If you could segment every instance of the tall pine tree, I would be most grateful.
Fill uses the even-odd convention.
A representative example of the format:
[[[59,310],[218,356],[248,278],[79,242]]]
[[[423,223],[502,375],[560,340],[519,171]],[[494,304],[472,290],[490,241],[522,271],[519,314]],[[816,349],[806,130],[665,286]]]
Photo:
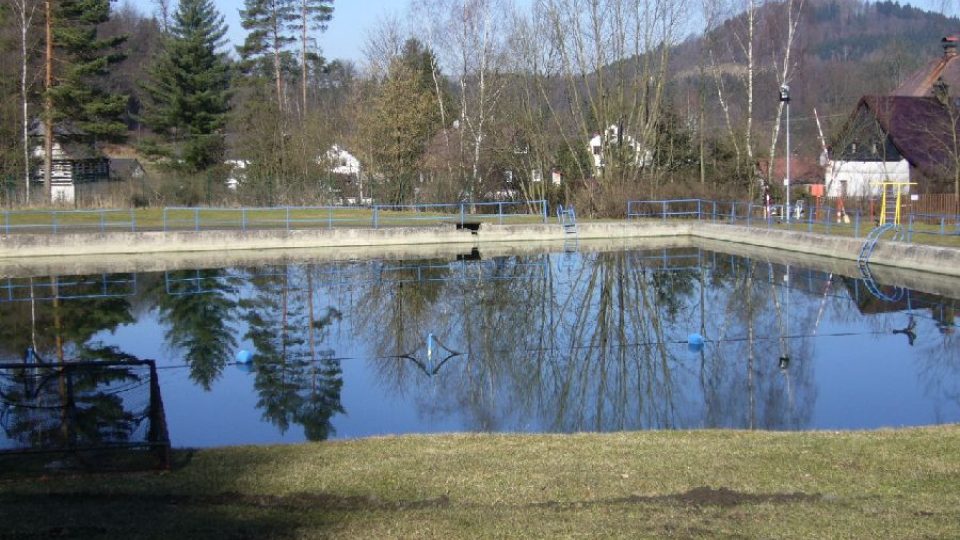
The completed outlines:
[[[266,61],[271,64],[272,78],[274,83],[278,108],[281,113],[285,112],[284,100],[283,67],[286,48],[296,40],[290,34],[291,26],[297,19],[293,0],[245,0],[244,9],[240,10],[243,28],[249,32],[242,46],[238,47],[238,51],[247,67],[263,68]]]
[[[144,122],[165,139],[161,142],[149,141],[143,148],[150,155],[167,157],[193,171],[200,171],[222,162],[224,147],[223,129],[229,109],[231,68],[225,55],[217,50],[224,45],[223,39],[227,29],[223,19],[210,0],[181,0],[175,13],[162,49],[150,71],[150,81],[144,86],[148,96],[145,105]]]
[[[46,0],[47,45],[46,60],[47,65],[45,110],[47,147],[45,163],[45,189],[49,195],[51,174],[50,149],[54,131],[59,137],[78,139],[89,142],[122,140],[127,130],[124,120],[128,97],[108,92],[103,81],[111,65],[123,60],[124,56],[115,49],[127,38],[123,36],[102,39],[98,37],[98,26],[108,20],[110,15],[110,0]],[[59,125],[64,129],[53,129]]]
[[[322,66],[323,59],[315,49],[315,41],[310,36],[311,31],[326,30],[326,24],[331,20],[333,12],[332,0],[297,0],[299,11],[298,19],[291,26],[300,33],[301,59],[301,86],[302,110],[305,115],[307,109],[308,79],[309,70],[308,65]]]

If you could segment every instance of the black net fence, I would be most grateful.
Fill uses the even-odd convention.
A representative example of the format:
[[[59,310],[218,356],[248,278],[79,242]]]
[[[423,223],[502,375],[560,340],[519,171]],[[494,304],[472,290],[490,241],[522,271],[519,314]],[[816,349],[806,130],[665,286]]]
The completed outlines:
[[[90,471],[133,470],[168,467],[170,446],[155,364],[148,360],[131,361],[78,362],[61,364],[29,363],[0,364],[0,474],[86,470]]]

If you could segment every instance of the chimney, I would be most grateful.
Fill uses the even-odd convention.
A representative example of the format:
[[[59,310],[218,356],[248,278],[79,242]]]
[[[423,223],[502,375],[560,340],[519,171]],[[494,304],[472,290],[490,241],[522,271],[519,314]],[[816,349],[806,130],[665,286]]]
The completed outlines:
[[[944,58],[951,58],[958,55],[957,48],[959,42],[960,44],[960,36],[955,34],[942,38],[941,43],[943,47],[944,51]]]

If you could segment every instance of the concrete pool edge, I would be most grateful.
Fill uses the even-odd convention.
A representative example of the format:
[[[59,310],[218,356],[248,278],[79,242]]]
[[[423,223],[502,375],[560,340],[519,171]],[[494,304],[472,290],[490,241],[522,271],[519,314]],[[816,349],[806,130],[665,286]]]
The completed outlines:
[[[190,259],[208,262],[289,258],[291,253],[302,250],[329,255],[341,260],[360,258],[444,255],[479,248],[538,246],[561,246],[571,239],[558,224],[512,225],[483,224],[478,231],[468,231],[448,224],[434,227],[362,229],[166,232],[127,232],[51,235],[32,234],[0,236],[0,271],[5,275],[18,274],[17,268],[68,267],[127,262],[131,270],[148,270],[163,266],[164,259]],[[595,222],[579,224],[578,239],[591,248],[641,247],[654,239],[659,246],[673,242],[680,245],[698,240],[792,252],[837,260],[856,262],[863,239],[811,233],[698,222],[648,220],[644,221]],[[895,242],[880,242],[870,260],[871,266],[898,268],[960,278],[960,250],[955,249]],[[149,260],[157,260],[159,264],[151,265]]]

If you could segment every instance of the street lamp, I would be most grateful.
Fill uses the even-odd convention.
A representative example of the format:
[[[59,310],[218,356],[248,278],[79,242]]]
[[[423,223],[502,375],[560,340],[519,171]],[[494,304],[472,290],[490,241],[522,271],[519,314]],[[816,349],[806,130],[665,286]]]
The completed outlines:
[[[786,176],[784,183],[786,190],[786,203],[785,207],[786,221],[789,225],[790,221],[790,182],[791,178],[790,161],[791,160],[790,151],[790,90],[788,85],[784,84],[780,86],[779,95],[779,101],[786,104]]]

